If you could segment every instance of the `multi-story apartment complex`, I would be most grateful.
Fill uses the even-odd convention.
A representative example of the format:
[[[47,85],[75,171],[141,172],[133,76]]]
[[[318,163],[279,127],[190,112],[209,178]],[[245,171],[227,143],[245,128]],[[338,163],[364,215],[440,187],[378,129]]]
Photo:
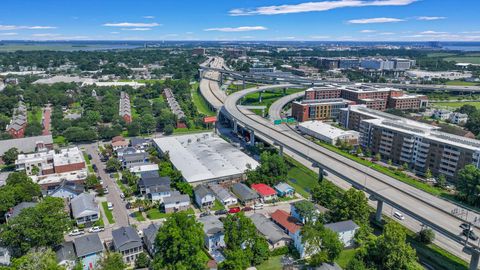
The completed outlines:
[[[339,120],[343,126],[360,132],[359,144],[363,147],[368,148],[374,153],[380,153],[384,159],[389,159],[396,164],[407,164],[419,174],[425,174],[428,169],[435,175],[445,175],[449,180],[454,180],[458,173],[465,165],[470,164],[480,167],[480,141],[442,132],[437,127],[367,108],[365,105],[355,105],[341,110]]]
[[[131,107],[129,95],[126,92],[122,91],[120,95],[119,112],[119,114],[127,124],[132,122]]]
[[[334,118],[338,115],[337,110],[352,104],[364,104],[369,108],[382,111],[389,108],[402,110],[413,109],[418,109],[426,107],[428,103],[427,97],[423,95],[406,94],[402,91],[398,89],[386,87],[379,87],[363,84],[357,84],[353,85],[327,85],[319,87],[313,87],[305,91],[304,101],[300,102],[294,102],[292,106],[292,116],[299,121],[324,119],[329,118]]]
[[[12,118],[6,128],[6,131],[14,138],[23,138],[27,124],[27,109],[25,105],[21,100],[18,104],[18,106],[14,109]]]
[[[185,114],[182,109],[180,105],[176,99],[171,89],[169,88],[165,88],[163,92],[163,95],[167,102],[173,114],[175,114],[177,121],[176,127],[179,128],[185,128],[186,126],[185,121],[184,123],[185,118]]]
[[[15,163],[17,171],[25,171],[28,175],[37,174],[46,175],[56,173],[63,173],[86,169],[85,161],[82,153],[77,146],[76,147],[61,149],[57,152],[53,150],[28,154],[19,154]]]
[[[320,120],[333,118],[337,118],[341,108],[345,108],[355,103],[351,101],[339,98],[334,98],[332,99],[304,100],[300,102],[296,101],[292,103],[292,115],[297,121],[301,122],[309,120]]]

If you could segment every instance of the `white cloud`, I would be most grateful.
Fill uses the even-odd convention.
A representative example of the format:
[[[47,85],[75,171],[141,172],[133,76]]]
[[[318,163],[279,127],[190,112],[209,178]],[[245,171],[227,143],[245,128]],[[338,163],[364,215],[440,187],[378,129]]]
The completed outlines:
[[[149,31],[153,29],[146,27],[137,27],[135,28],[121,28],[121,30],[126,31]]]
[[[60,36],[60,34],[48,33],[39,33],[37,34],[32,34],[33,37],[56,37]]]
[[[323,35],[313,35],[309,37],[312,39],[329,39],[330,37],[331,36]]]
[[[239,8],[228,11],[231,16],[265,15],[272,15],[283,14],[324,11],[341,8],[352,7],[379,6],[401,6],[408,5],[417,1],[418,0],[376,0],[372,1],[360,0],[329,0],[331,1],[312,2],[308,2],[297,4],[286,5],[268,6],[260,7],[251,9]]]
[[[382,23],[387,23],[400,22],[405,21],[404,19],[392,18],[385,17],[382,17],[378,18],[373,18],[359,19],[349,20],[348,23],[353,24],[363,24]]]
[[[426,31],[420,32],[420,34],[427,35],[432,35],[443,34],[447,34],[447,32],[441,32],[429,30],[430,31]]]
[[[252,36],[243,36],[239,38],[243,39],[253,39],[256,37]]]
[[[107,23],[103,24],[103,26],[114,27],[131,27],[142,28],[146,28],[160,26],[160,24],[156,23],[135,23],[127,22],[123,22],[121,23]]]
[[[265,30],[269,29],[263,26],[242,26],[240,27],[232,27],[216,28],[212,28],[204,29],[204,31],[211,31],[230,32],[237,32],[254,31],[258,31]]]
[[[382,33],[377,33],[377,35],[393,35],[396,33],[390,32],[380,32]]]
[[[119,32],[117,32],[113,31],[115,32],[110,32],[110,34],[119,34]]]
[[[446,19],[446,17],[436,16],[421,16],[416,18],[418,20],[426,21],[439,20]]]
[[[28,26],[10,25],[0,25],[0,31],[20,30],[26,29],[27,30],[35,30],[52,29],[56,29],[56,27],[50,26]]]
[[[143,16],[143,18],[148,19],[155,19],[155,16]]]
[[[14,36],[18,35],[18,33],[12,32],[7,32],[5,33],[0,33],[0,36]]]
[[[361,33],[374,33],[378,31],[376,30],[372,30],[367,29],[359,31]]]

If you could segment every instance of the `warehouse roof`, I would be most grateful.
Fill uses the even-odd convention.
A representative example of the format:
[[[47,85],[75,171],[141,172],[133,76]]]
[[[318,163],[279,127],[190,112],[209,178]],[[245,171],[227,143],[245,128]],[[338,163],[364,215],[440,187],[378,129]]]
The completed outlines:
[[[358,137],[359,132],[349,130],[347,131],[322,122],[320,121],[306,121],[298,124],[300,128],[304,128],[332,139],[336,138],[340,136],[349,135],[357,135]]]
[[[180,170],[185,180],[190,183],[195,182],[213,180],[243,174],[249,166],[254,169],[258,166],[258,162],[253,159],[225,141],[212,133],[202,133],[177,136],[172,136],[160,138],[154,140],[157,147],[164,153],[169,152],[170,160],[177,169]]]

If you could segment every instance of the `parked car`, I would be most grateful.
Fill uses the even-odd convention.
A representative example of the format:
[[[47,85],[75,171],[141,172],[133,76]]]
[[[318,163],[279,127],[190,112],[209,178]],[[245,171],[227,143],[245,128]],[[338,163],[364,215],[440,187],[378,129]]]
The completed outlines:
[[[257,210],[263,209],[264,205],[260,203],[254,205],[254,209]]]
[[[220,210],[218,210],[213,213],[216,215],[224,215],[228,213],[228,211],[224,209]]]
[[[472,231],[467,229],[464,229],[462,233],[469,238],[475,241],[476,241],[480,238]]]
[[[95,227],[91,227],[88,231],[90,233],[97,233],[105,230],[103,229],[105,228],[98,226],[93,226]]]
[[[460,226],[460,228],[464,229],[468,229],[470,227],[468,223],[462,223]],[[471,229],[472,231],[472,228]]]
[[[203,212],[198,216],[201,217],[209,216],[211,214],[208,212]]]
[[[120,193],[120,198],[122,199],[126,198],[125,197],[124,193]]]
[[[247,206],[243,208],[242,211],[247,212],[247,211],[251,211],[254,209],[251,207]]]
[[[109,202],[107,202],[107,206],[108,210],[113,210],[113,203]]]
[[[233,208],[229,208],[228,213],[235,214],[233,213],[237,213],[241,211],[240,207],[231,207]]]
[[[104,183],[103,179],[99,178],[99,182],[101,186],[102,184],[102,187]]]
[[[84,234],[84,231],[83,230],[75,229],[73,230],[67,235],[72,236],[78,236]]]
[[[132,204],[129,202],[127,202],[126,205],[126,209],[131,209],[132,208]]]
[[[400,220],[404,220],[405,218],[402,214],[398,212],[394,212],[393,216],[398,219]]]
[[[92,167],[95,172],[97,172],[98,168],[97,168],[96,164],[92,164]]]
[[[103,190],[104,194],[108,194],[109,192],[107,187],[103,188]]]
[[[91,160],[92,158],[91,154],[88,154],[88,159]]]

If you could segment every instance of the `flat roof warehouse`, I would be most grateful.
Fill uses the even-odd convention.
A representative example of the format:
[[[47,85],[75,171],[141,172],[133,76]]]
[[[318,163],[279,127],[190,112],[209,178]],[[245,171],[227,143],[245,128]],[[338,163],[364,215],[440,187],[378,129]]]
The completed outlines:
[[[242,177],[248,168],[254,169],[259,165],[258,162],[213,133],[209,132],[205,133],[201,133],[177,136],[173,136],[154,139],[155,144],[158,150],[162,153],[169,152],[170,159],[173,164],[182,174],[185,180],[190,183],[198,183],[234,180]]]

